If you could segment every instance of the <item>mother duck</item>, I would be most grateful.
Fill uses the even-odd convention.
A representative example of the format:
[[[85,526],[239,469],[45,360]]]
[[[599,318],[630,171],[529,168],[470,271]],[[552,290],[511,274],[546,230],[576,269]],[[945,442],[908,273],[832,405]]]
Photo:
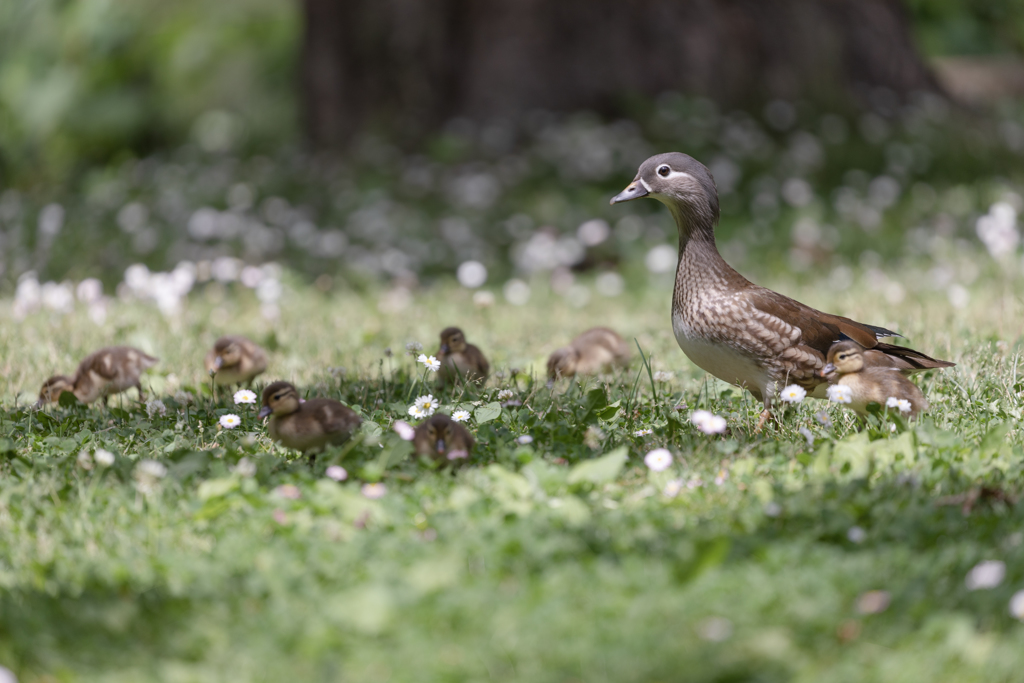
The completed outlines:
[[[673,152],[656,155],[642,163],[636,176],[624,190],[610,200],[611,205],[648,196],[665,204],[674,218],[679,236],[679,254],[672,305],[673,330],[679,346],[693,363],[718,378],[747,390],[765,406],[756,429],[760,430],[771,415],[772,399],[781,388],[793,382],[805,388],[812,397],[825,398],[826,380],[819,376],[832,343],[849,338],[864,347],[865,360],[871,367],[889,367],[906,374],[917,371],[954,366],[952,362],[937,360],[911,349],[878,341],[898,334],[884,328],[821,312],[776,292],[751,283],[725,262],[716,247],[714,229],[720,215],[716,185],[707,167],[686,154]]]

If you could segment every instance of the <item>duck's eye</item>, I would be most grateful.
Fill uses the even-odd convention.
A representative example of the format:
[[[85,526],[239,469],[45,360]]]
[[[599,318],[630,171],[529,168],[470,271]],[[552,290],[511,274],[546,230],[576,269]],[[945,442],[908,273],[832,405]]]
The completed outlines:
[[[657,170],[658,174],[663,177],[668,177],[671,171],[670,167],[667,165],[661,165]]]

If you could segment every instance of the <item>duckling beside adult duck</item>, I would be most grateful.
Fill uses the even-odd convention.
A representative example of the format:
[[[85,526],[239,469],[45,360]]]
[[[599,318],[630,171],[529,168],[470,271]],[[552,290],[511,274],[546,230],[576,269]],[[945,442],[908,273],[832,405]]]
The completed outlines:
[[[580,374],[586,375],[597,374],[614,366],[625,367],[630,363],[630,347],[618,333],[606,327],[596,327],[587,330],[575,337],[568,346],[558,349],[551,354],[547,363],[549,383],[561,378],[571,377]]]
[[[845,336],[870,351],[877,352],[877,364],[906,373],[955,365],[907,348],[878,341],[900,335],[883,327],[856,322],[848,318],[818,311],[783,295],[750,282],[726,263],[716,248],[714,229],[720,215],[716,185],[708,169],[690,156],[675,152],[656,155],[642,163],[635,178],[623,191],[610,200],[614,204],[650,196],[666,205],[675,220],[679,238],[679,254],[672,305],[673,332],[680,347],[694,364],[726,382],[746,389],[765,406],[757,429],[761,429],[770,416],[773,398],[782,387],[793,382],[802,386],[815,398],[825,398],[826,380],[819,375],[831,345]]]
[[[835,380],[835,384],[850,388],[850,401],[847,405],[861,417],[867,417],[867,406],[871,403],[878,403],[882,408],[895,409],[902,413],[908,413],[910,418],[916,418],[930,406],[919,387],[893,368],[872,366],[867,363],[864,347],[852,341],[843,341],[833,345],[829,351],[826,364],[819,372],[820,376]]]

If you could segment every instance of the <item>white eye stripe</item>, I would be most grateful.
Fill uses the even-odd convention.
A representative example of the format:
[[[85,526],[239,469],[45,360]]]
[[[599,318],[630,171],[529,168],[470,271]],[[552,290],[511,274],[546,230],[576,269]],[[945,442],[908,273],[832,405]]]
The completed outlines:
[[[648,193],[652,193],[652,190],[649,184],[648,184],[642,177],[638,180]]]
[[[692,179],[691,175],[685,172],[670,170],[670,172],[667,176],[663,176],[666,180],[670,180],[676,178],[685,178]]]

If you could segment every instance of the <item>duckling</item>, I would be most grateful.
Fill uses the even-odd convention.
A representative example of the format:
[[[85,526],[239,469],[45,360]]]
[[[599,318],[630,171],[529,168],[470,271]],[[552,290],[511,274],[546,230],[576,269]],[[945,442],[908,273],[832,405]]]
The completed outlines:
[[[847,405],[863,418],[867,416],[867,404],[876,403],[885,408],[891,399],[910,403],[910,418],[917,418],[921,412],[928,409],[929,405],[920,389],[898,371],[890,367],[872,366],[864,348],[854,341],[841,341],[832,345],[828,353],[826,365],[820,370],[820,376],[834,379],[834,383],[851,388],[853,401]]]
[[[34,407],[39,408],[46,404],[58,401],[61,394],[66,391],[70,392],[74,392],[74,378],[63,375],[56,375],[47,379],[43,384],[40,390],[38,400]]]
[[[56,401],[64,390],[71,391],[80,402],[88,404],[102,397],[106,406],[110,395],[117,394],[133,387],[137,389],[140,401],[144,401],[145,397],[140,381],[141,372],[158,363],[158,359],[132,347],[116,346],[103,348],[86,357],[79,365],[73,377],[59,376],[52,377],[45,382],[41,391],[38,405],[50,401]]]
[[[307,453],[320,452],[327,444],[338,444],[344,442],[361,423],[361,418],[356,412],[339,402],[328,398],[301,399],[295,387],[286,381],[276,381],[265,387],[262,397],[262,407],[258,414],[260,419],[270,416],[268,431],[270,437],[284,446]]]
[[[716,248],[714,229],[719,217],[719,201],[713,177],[704,165],[684,153],[665,153],[648,158],[640,167],[633,181],[610,201],[613,205],[647,196],[666,204],[675,222],[679,238],[679,255],[672,306],[673,331],[680,347],[694,364],[724,381],[746,389],[765,405],[758,429],[769,419],[774,396],[785,384],[800,383],[814,398],[825,398],[826,382],[819,374],[831,344],[844,334],[867,349],[879,351],[879,361],[905,374],[926,369],[952,367],[952,362],[934,359],[911,349],[877,341],[900,335],[885,328],[818,311],[787,297],[750,282],[726,263]]]
[[[416,454],[422,456],[428,456],[440,461],[448,460],[455,461],[468,458],[475,443],[471,434],[464,426],[453,420],[446,414],[437,413],[416,427],[413,442]]]
[[[464,334],[461,329],[454,327],[448,327],[441,332],[440,337],[441,344],[436,356],[441,365],[438,375],[438,384],[443,387],[448,383],[457,383],[463,379],[469,382],[484,384],[489,374],[489,363],[478,347],[466,342]]]
[[[205,358],[206,371],[214,373],[214,382],[218,385],[240,384],[246,382],[251,385],[255,377],[264,372],[267,366],[267,356],[263,349],[250,340],[242,336],[230,335],[219,338]]]
[[[548,368],[549,384],[557,379],[571,377],[577,374],[597,374],[613,366],[626,367],[630,359],[630,347],[617,333],[607,327],[595,327],[585,331],[573,339],[569,346],[558,349],[552,353],[548,360]]]

